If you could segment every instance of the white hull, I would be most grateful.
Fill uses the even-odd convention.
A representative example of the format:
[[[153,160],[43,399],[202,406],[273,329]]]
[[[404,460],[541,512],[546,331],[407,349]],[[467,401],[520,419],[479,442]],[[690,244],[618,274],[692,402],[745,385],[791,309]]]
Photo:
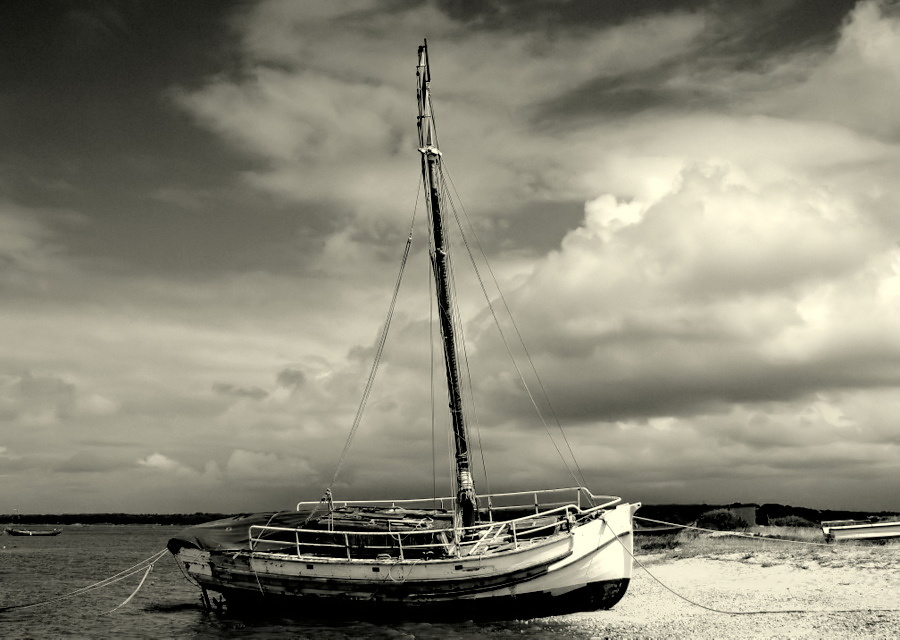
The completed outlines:
[[[511,549],[432,560],[391,558],[359,559],[324,558],[317,555],[259,551],[220,552],[183,547],[175,555],[185,573],[204,589],[224,594],[229,607],[267,599],[273,603],[295,605],[298,613],[304,612],[304,603],[315,602],[315,608],[329,603],[395,605],[405,608],[433,607],[439,605],[484,604],[541,601],[562,603],[572,595],[572,609],[609,608],[623,596],[632,572],[632,515],[639,505],[623,504],[558,534]]]

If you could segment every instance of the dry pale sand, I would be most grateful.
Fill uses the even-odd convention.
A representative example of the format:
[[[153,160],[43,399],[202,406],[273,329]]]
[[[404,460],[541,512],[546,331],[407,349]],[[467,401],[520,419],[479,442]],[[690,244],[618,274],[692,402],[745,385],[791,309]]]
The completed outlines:
[[[773,548],[774,542],[760,542],[758,549],[737,553],[715,554],[711,557],[676,558],[662,554],[638,556],[649,571],[668,587],[695,602],[718,610],[747,613],[733,614],[711,611],[689,603],[669,591],[636,564],[634,578],[626,596],[613,610],[580,615],[575,625],[588,636],[602,638],[900,638],[900,547],[838,545],[831,547]]]

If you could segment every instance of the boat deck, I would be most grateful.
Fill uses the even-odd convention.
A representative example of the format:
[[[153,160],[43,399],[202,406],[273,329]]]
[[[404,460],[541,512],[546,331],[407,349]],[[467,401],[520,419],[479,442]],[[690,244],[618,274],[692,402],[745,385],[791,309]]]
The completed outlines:
[[[320,503],[299,503],[298,512],[309,514],[300,526],[284,526],[273,523],[254,524],[249,527],[249,549],[256,553],[293,553],[299,556],[350,559],[413,559],[428,560],[479,555],[517,549],[567,532],[574,524],[597,517],[602,510],[619,500],[608,496],[594,496],[580,488],[558,490],[484,496],[485,507],[479,510],[479,524],[465,528],[454,528],[453,512],[439,505],[452,499],[437,499],[438,507],[422,508],[420,500],[384,502],[339,502],[322,509]],[[597,498],[607,500],[599,505]]]

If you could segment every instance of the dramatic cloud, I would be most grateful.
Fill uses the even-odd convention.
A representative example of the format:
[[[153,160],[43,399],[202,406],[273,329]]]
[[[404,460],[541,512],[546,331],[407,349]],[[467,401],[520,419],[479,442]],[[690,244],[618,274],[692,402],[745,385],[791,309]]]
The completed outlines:
[[[894,3],[871,0],[731,7],[716,3],[493,3],[295,2],[268,1],[180,7],[173,15],[112,5],[69,12],[50,5],[12,11],[0,24],[9,82],[0,92],[7,125],[0,151],[0,330],[7,339],[0,357],[0,474],[7,489],[0,511],[229,511],[291,507],[298,499],[317,499],[330,483],[344,497],[449,492],[446,426],[439,350],[432,352],[425,228],[417,228],[381,367],[342,467],[336,467],[357,415],[415,208],[421,209],[415,97],[415,48],[427,35],[432,56],[433,94],[446,170],[462,196],[455,209],[475,254],[489,259],[476,275],[464,265],[465,247],[454,234],[457,283],[467,345],[465,361],[480,487],[524,489],[587,480],[595,490],[649,502],[776,501],[810,506],[900,509],[883,478],[897,472],[900,441],[900,244],[900,136],[900,16]],[[37,42],[43,51],[33,73],[22,74],[15,61],[31,58]],[[491,313],[478,293],[483,283],[495,307]]]

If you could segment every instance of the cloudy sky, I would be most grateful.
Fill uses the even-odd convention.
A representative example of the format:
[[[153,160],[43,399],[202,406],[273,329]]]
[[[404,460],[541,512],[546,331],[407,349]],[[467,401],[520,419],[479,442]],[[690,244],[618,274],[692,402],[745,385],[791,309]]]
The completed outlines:
[[[394,283],[419,190],[415,88],[416,47],[429,38],[435,107],[445,163],[584,475],[594,491],[646,502],[778,502],[819,508],[900,509],[900,110],[900,7],[885,1],[553,1],[429,2],[413,0],[202,2],[119,0],[19,1],[1,3],[0,33],[0,512],[194,512],[288,508],[298,499],[317,499],[330,481],[357,409]],[[447,493],[445,417],[438,415],[432,436],[426,230],[418,228],[379,378],[334,491],[340,498]],[[550,416],[550,439],[516,376],[471,275],[459,267],[460,289],[484,462],[491,490],[565,486],[573,481],[555,448],[568,450]]]

